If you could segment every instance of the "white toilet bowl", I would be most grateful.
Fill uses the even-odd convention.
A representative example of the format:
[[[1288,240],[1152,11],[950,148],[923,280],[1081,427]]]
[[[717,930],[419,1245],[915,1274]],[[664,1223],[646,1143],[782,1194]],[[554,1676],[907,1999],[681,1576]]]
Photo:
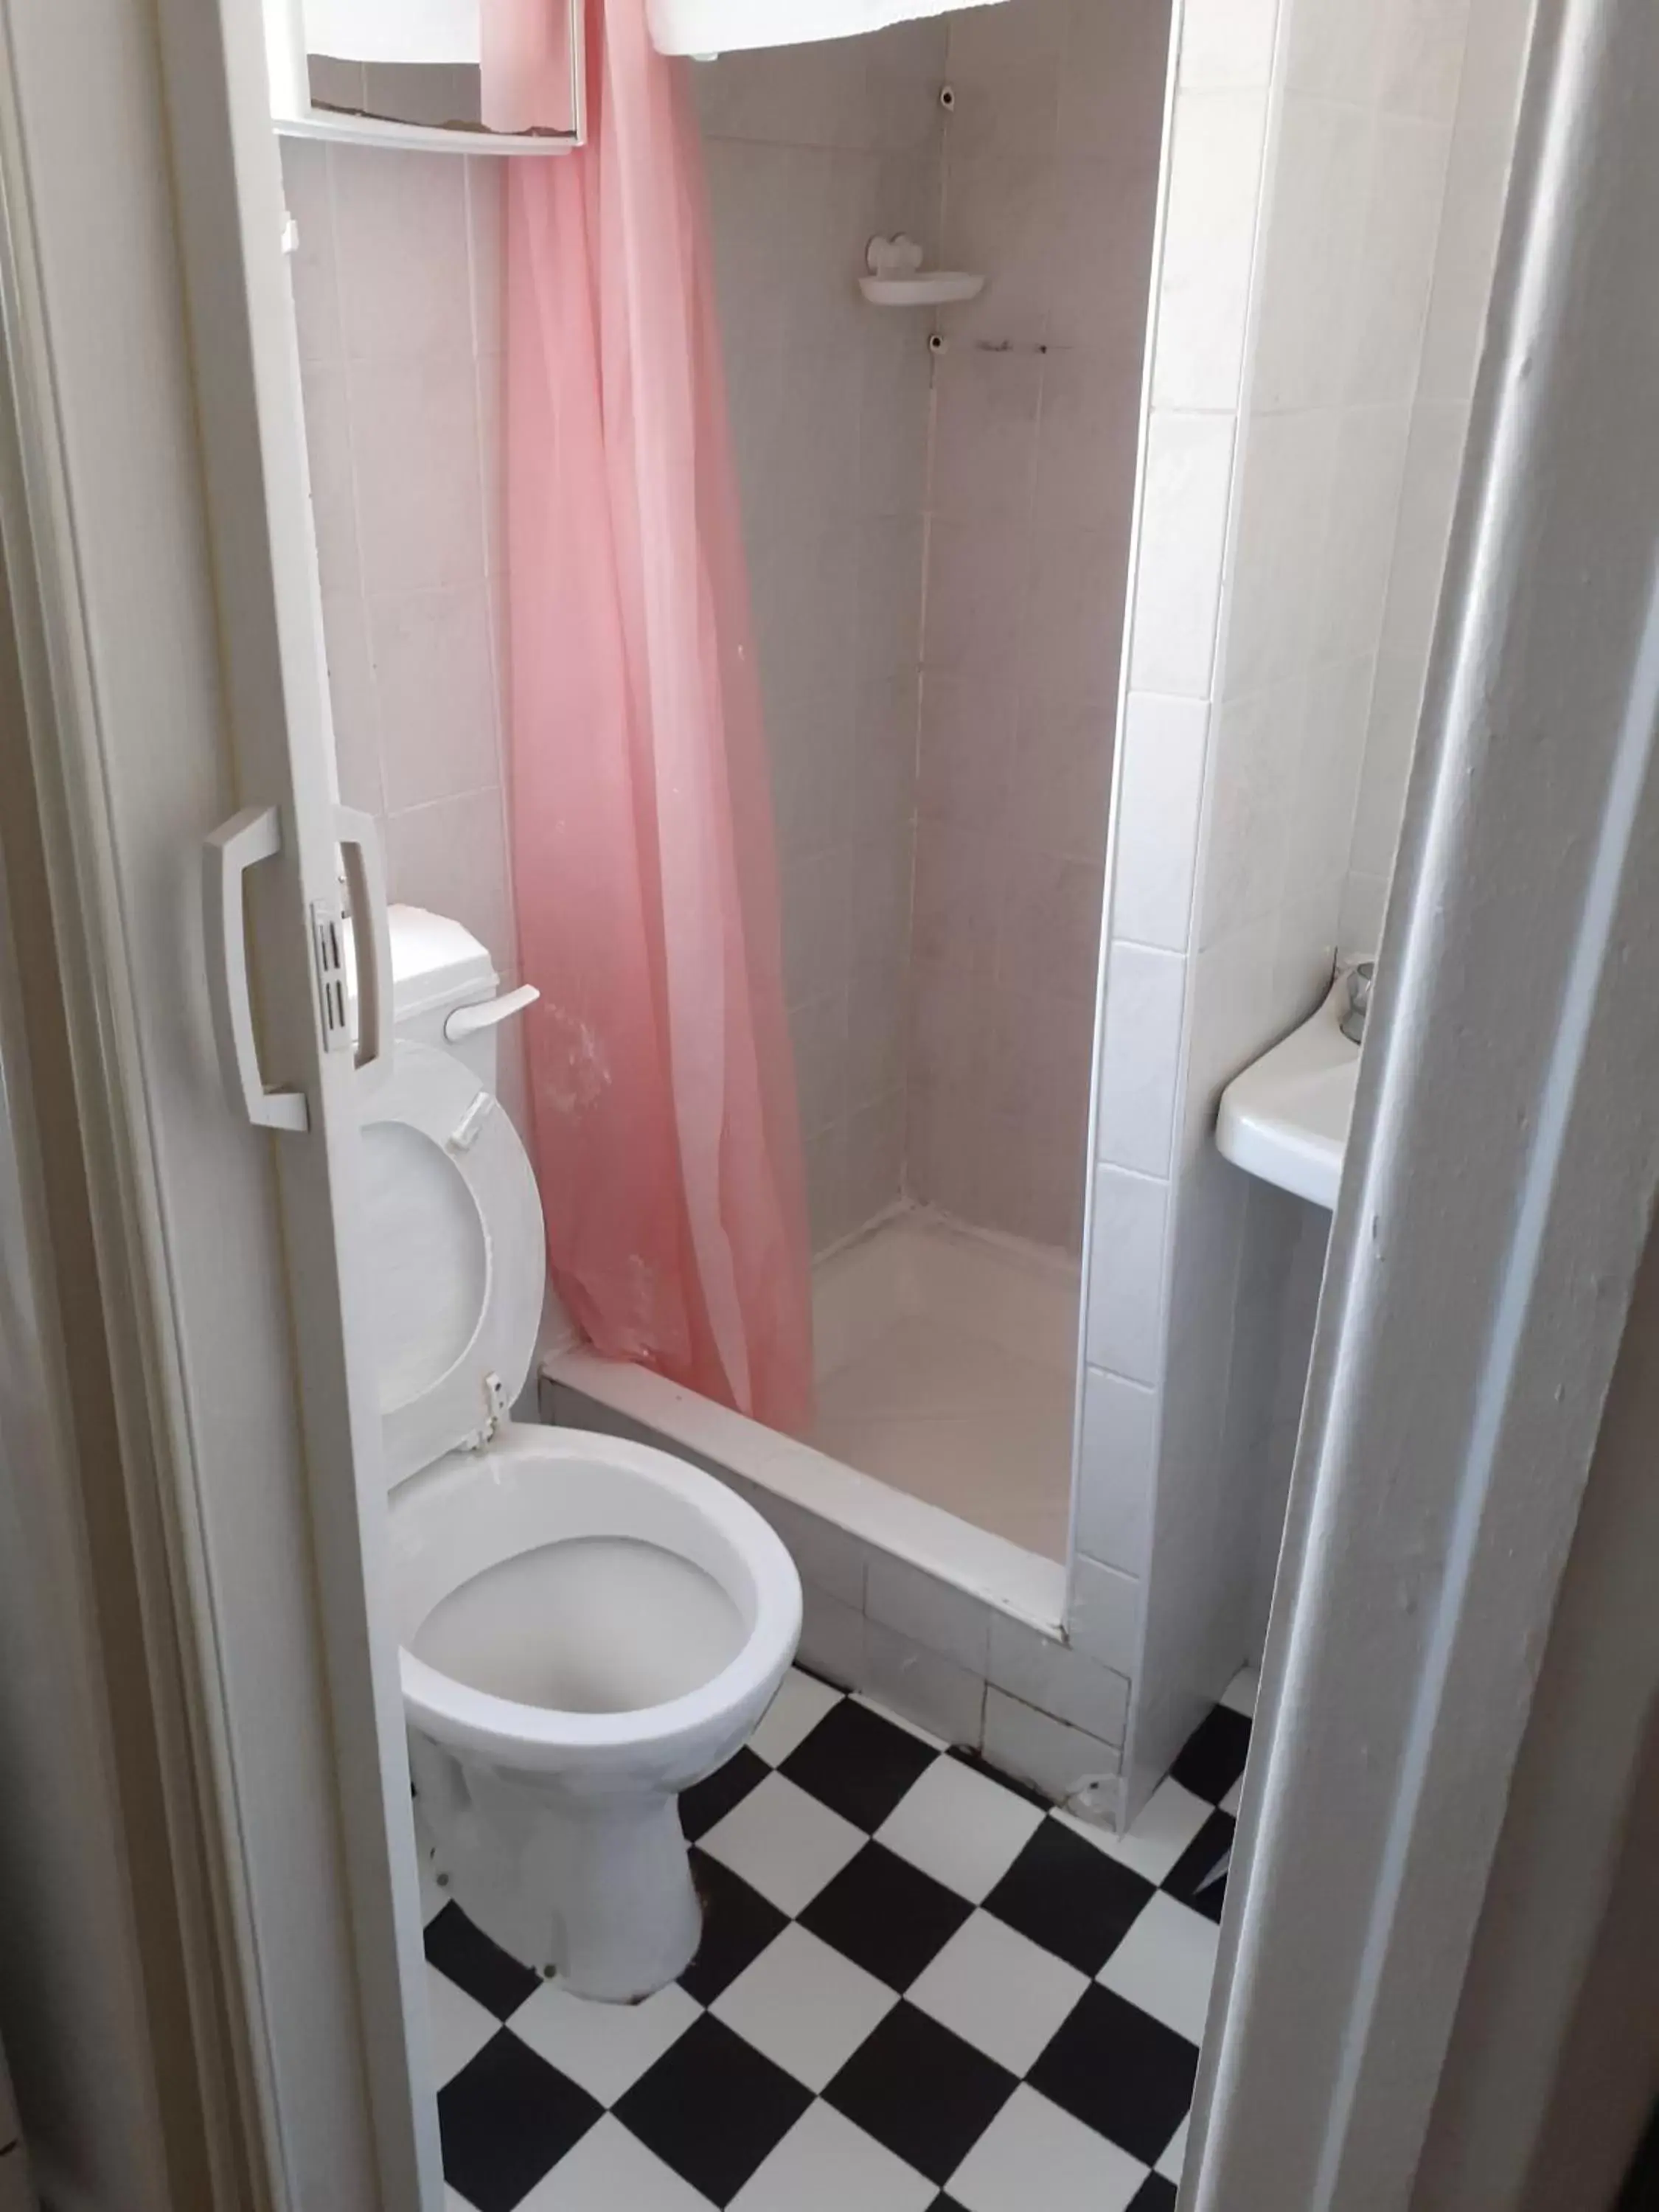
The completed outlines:
[[[366,1310],[377,1333],[395,1612],[413,1780],[441,1879],[471,1918],[507,1951],[586,1997],[633,2001],[675,1978],[694,1954],[700,1923],[677,1795],[731,1757],[761,1717],[787,1670],[801,1628],[801,1586],[787,1552],[758,1514],[714,1479],[659,1450],[609,1436],[513,1424],[505,1418],[532,1367],[545,1279],[543,1215],[529,1159],[494,1094],[494,1025],[526,1002],[522,991],[498,1000],[489,957],[459,925],[416,909],[391,909],[398,1046],[392,1077],[363,1105],[364,1194],[372,1285]]]
[[[574,1431],[507,1425],[483,1454],[455,1455],[401,1486],[392,1499],[393,1589],[415,1781],[441,1872],[467,1916],[507,1950],[590,1998],[637,1999],[677,1977],[690,1961],[701,1926],[676,1800],[738,1749],[773,1698],[799,1640],[800,1583],[787,1551],[760,1516],[713,1478],[644,1444]]]

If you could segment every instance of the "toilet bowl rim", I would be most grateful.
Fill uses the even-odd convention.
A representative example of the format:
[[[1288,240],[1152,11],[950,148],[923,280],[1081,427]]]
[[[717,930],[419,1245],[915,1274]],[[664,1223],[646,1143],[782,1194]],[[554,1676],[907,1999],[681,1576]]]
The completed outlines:
[[[490,1451],[532,1460],[586,1457],[648,1477],[706,1511],[747,1569],[754,1588],[755,1619],[743,1644],[726,1666],[703,1683],[674,1698],[649,1706],[595,1714],[523,1703],[472,1688],[399,1647],[400,1680],[407,1721],[433,1741],[512,1768],[553,1770],[580,1763],[592,1769],[629,1770],[646,1756],[671,1760],[678,1748],[690,1749],[753,1709],[750,1726],[793,1658],[802,1627],[800,1579],[787,1549],[760,1514],[713,1476],[654,1447],[596,1432],[510,1424],[504,1427]]]

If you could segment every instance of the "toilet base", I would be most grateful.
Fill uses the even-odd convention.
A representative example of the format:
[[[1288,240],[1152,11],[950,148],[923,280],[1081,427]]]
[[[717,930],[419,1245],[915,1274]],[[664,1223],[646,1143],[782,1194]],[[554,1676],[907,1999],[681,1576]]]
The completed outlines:
[[[474,1766],[411,1731],[410,1759],[422,1816],[432,1836],[437,1867],[463,1912],[501,1948],[578,1996],[604,2002],[635,2002],[678,1978],[696,1954],[702,1923],[675,1795],[644,1792],[577,1797],[550,1781]]]

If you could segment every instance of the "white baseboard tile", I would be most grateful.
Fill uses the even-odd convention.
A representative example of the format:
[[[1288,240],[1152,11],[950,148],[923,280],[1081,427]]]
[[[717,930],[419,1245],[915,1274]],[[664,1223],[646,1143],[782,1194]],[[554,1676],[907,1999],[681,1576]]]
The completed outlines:
[[[988,1679],[997,1687],[1018,1700],[1108,1743],[1122,1743],[1129,1689],[1128,1680],[1088,1655],[1007,1616],[994,1616],[990,1622]]]
[[[1091,1805],[1105,1795],[1101,1785],[1114,1783],[1120,1769],[1120,1749],[1025,1705],[992,1685],[987,1689],[982,1753],[988,1763],[1030,1782],[1059,1803]]]
[[[872,1553],[869,1561],[864,1606],[871,1619],[983,1680],[988,1672],[992,1611],[983,1601],[890,1555]]]
[[[866,1620],[862,1613],[811,1584],[803,1583],[804,1615],[799,1657],[810,1670],[842,1686],[853,1690],[866,1687]]]
[[[1138,1661],[1140,1585],[1139,1578],[1080,1555],[1073,1563],[1068,1626],[1072,1644],[1104,1667],[1133,1680]]]
[[[866,1685],[871,1697],[951,1743],[977,1750],[981,1741],[986,1686],[984,1678],[871,1619],[865,1623]]]

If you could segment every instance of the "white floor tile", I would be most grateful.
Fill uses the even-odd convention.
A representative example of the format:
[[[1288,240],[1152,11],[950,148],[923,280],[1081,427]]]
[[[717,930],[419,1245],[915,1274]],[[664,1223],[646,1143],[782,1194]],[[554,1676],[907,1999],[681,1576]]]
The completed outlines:
[[[925,2212],[937,2197],[934,2185],[826,2104],[812,2105],[732,2201],[730,2212]],[[625,2212],[619,2200],[615,2212]]]
[[[636,2005],[598,2003],[576,1997],[552,1983],[544,1982],[512,2017],[513,2032],[550,2063],[607,2106],[616,2102],[672,2045],[699,2015],[700,2007],[678,1984],[667,1986]]]
[[[750,1748],[769,1765],[779,1766],[841,1698],[842,1692],[793,1668],[787,1674],[772,1703],[750,1739]]]
[[[878,1839],[897,1855],[975,1903],[981,1902],[1006,1871],[1045,1816],[1038,1808],[956,1759],[942,1759],[925,1772],[878,1832]]]
[[[896,1991],[797,1924],[785,1929],[711,2006],[714,2015],[815,2093],[821,2093],[898,2000]]]
[[[496,2018],[442,1974],[428,1966],[425,1972],[436,2086],[441,2087],[459,2072],[496,2033],[500,2024]]]
[[[982,1911],[965,1923],[907,1992],[911,2003],[1019,2076],[1028,2072],[1085,1990],[1088,1980],[1083,1973]]]
[[[1108,1856],[1155,1883],[1163,1883],[1208,1819],[1212,1808],[1171,1778],[1166,1778],[1158,1787],[1132,1827],[1122,1836],[1061,1813],[1063,1823],[1096,1845]]]
[[[1125,2212],[1148,2172],[1142,2164],[1022,2083],[949,2182],[948,2195],[969,2212]]]
[[[1254,1717],[1259,1679],[1256,1668],[1248,1666],[1240,1669],[1224,1692],[1220,1702],[1224,1706],[1248,1717]]]
[[[778,1773],[773,1772],[703,1837],[701,1847],[792,1917],[798,1914],[856,1854],[866,1840],[861,1831]]]
[[[1097,1977],[1100,1983],[1195,2044],[1202,2040],[1219,1936],[1218,1925],[1162,1892],[1152,1899]]]
[[[1222,1799],[1219,1809],[1236,1819],[1238,1814],[1242,1795],[1243,1777],[1241,1776]]]
[[[1190,2118],[1184,2118],[1157,2162],[1154,2170],[1160,2177],[1179,2185],[1183,2170]]]
[[[709,2212],[708,2202],[607,2113],[520,2203],[516,2212]]]
[[[474,2207],[451,2186],[446,2185],[443,2198],[443,2212],[474,2212]]]

